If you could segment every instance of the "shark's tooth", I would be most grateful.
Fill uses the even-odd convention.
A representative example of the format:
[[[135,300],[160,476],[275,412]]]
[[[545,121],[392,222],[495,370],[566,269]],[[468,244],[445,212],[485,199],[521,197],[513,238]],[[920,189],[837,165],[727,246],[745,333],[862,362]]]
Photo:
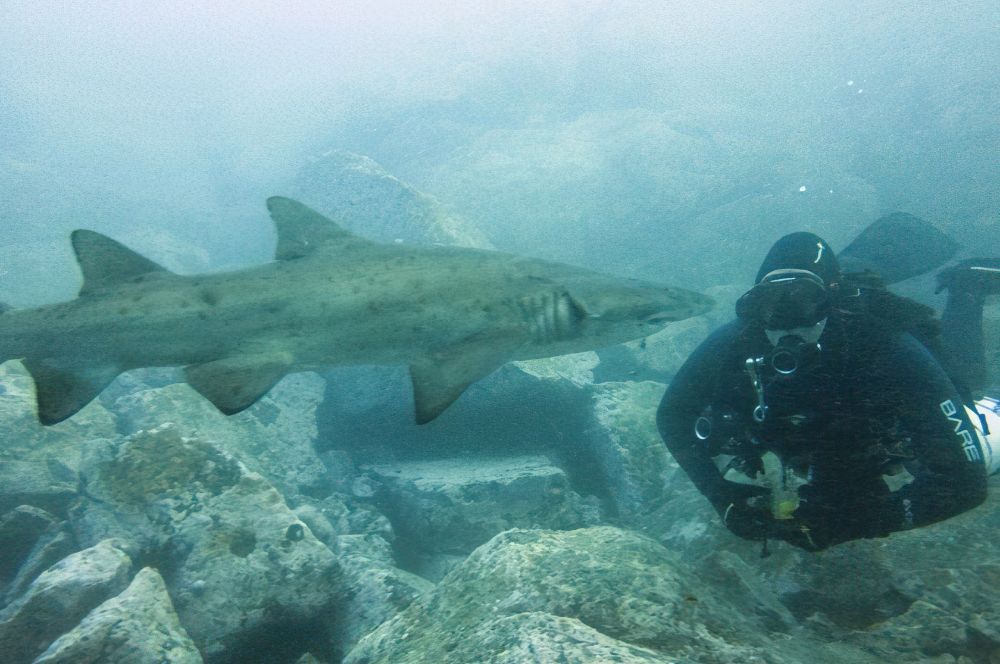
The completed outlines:
[[[229,415],[242,411],[257,401],[289,371],[293,361],[288,353],[275,353],[271,354],[256,354],[233,357],[198,365],[185,367],[185,376],[188,383],[197,391],[210,401],[223,413]]]
[[[39,421],[44,425],[51,425],[62,421],[72,416],[97,396],[120,372],[119,368],[110,366],[81,368],[77,367],[69,369],[48,362],[26,359],[23,363],[32,376],[35,386]]]
[[[79,295],[87,295],[93,292],[116,286],[150,273],[169,273],[165,268],[114,240],[97,232],[82,229],[73,231],[71,240],[84,280]]]

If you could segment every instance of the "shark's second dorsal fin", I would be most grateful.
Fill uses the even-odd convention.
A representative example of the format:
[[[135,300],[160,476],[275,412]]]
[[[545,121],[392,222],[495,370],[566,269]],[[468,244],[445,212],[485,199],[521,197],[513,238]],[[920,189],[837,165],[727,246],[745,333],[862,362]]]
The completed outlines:
[[[98,290],[115,286],[145,274],[160,272],[168,272],[165,268],[112,239],[99,233],[88,230],[75,230],[71,235],[71,240],[84,280],[79,295],[85,295]]]
[[[275,196],[267,199],[267,207],[276,227],[278,238],[277,248],[275,256],[277,260],[286,260],[298,258],[308,255],[319,247],[333,243],[349,241],[354,242],[368,242],[335,224],[335,222],[301,203],[289,198]]]

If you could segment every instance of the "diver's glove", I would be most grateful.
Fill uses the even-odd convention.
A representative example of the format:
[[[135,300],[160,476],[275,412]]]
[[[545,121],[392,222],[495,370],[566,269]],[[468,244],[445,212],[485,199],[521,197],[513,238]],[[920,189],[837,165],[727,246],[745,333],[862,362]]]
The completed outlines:
[[[733,497],[718,509],[724,524],[734,534],[745,539],[756,540],[764,540],[773,536],[771,532],[774,520],[770,507],[770,490],[764,487],[748,485],[742,485],[741,495]]]

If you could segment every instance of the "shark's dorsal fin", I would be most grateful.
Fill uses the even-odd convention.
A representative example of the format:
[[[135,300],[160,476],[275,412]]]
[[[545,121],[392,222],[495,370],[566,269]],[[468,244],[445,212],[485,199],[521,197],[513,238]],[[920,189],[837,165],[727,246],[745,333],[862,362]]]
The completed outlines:
[[[140,276],[157,272],[168,273],[165,268],[112,239],[94,231],[80,229],[72,232],[71,241],[82,272],[84,281],[79,295],[86,295],[92,292],[115,286]]]
[[[278,240],[275,258],[279,260],[290,260],[308,255],[320,247],[334,243],[357,242],[369,242],[342,228],[329,218],[293,199],[277,196],[267,199],[267,204],[270,215],[276,226]]]
[[[268,392],[291,369],[292,357],[284,352],[265,355],[252,355],[227,358],[203,364],[185,367],[185,376],[188,383],[227,416],[240,412],[253,404]]]
[[[44,361],[24,360],[24,366],[31,374],[35,384],[39,422],[46,426],[58,423],[70,417],[84,407],[109,385],[120,372],[116,366],[67,369]]]

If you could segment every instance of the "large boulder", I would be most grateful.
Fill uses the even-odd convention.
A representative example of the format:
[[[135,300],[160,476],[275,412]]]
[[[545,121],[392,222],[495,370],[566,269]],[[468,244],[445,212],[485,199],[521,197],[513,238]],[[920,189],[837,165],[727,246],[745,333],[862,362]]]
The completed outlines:
[[[95,608],[73,629],[58,639],[36,660],[34,664],[78,664],[82,662],[113,662],[117,664],[146,664],[154,661],[163,664],[199,664],[203,661],[194,644],[178,620],[162,578],[154,569],[148,567],[141,570],[124,591]]]
[[[315,452],[314,445],[317,436],[316,409],[323,397],[326,382],[315,373],[305,372],[287,376],[253,406],[237,415],[229,416],[224,415],[186,384],[179,383],[127,392],[115,400],[113,410],[118,414],[121,431],[127,434],[155,427],[164,422],[173,422],[185,435],[200,436],[227,451],[252,470],[264,476],[286,496],[305,495],[323,495],[329,491],[325,466]]]
[[[73,627],[91,610],[109,597],[116,595],[127,585],[132,561],[116,541],[104,540],[90,548],[71,555],[40,575],[31,585],[23,596],[0,612],[0,652],[4,653],[4,661],[13,664],[31,661],[59,636]]]
[[[293,194],[356,233],[369,239],[385,243],[440,244],[481,248],[491,248],[488,239],[478,229],[448,210],[434,198],[419,191],[385,171],[378,163],[367,157],[347,152],[332,150],[319,155],[301,170],[293,188]]]
[[[433,590],[364,638],[345,660],[346,664],[515,662],[510,653],[538,650],[550,658],[531,661],[609,661],[613,652],[625,661],[767,662],[799,662],[806,650],[785,657],[775,653],[769,632],[779,627],[789,633],[793,626],[776,621],[770,609],[761,614],[729,602],[726,589],[714,589],[686,572],[682,560],[645,536],[613,528],[601,527],[562,532],[513,530],[496,536],[455,569]],[[558,660],[560,651],[571,659]]]
[[[541,455],[507,458],[452,458],[434,461],[417,461],[370,467],[369,472],[380,484],[380,504],[394,525],[399,548],[414,549],[427,553],[466,554],[498,533],[515,527],[528,528],[571,529],[595,523],[599,517],[596,505],[585,501],[571,489],[565,473]]]
[[[87,496],[73,516],[74,527],[82,543],[114,533],[126,540],[142,555],[159,561],[181,621],[208,659],[240,647],[274,625],[290,626],[311,623],[340,597],[340,570],[333,554],[292,511],[272,485],[217,446],[203,440],[183,436],[178,426],[166,425],[131,435],[119,445],[110,443],[85,459],[82,472],[88,487]]]

